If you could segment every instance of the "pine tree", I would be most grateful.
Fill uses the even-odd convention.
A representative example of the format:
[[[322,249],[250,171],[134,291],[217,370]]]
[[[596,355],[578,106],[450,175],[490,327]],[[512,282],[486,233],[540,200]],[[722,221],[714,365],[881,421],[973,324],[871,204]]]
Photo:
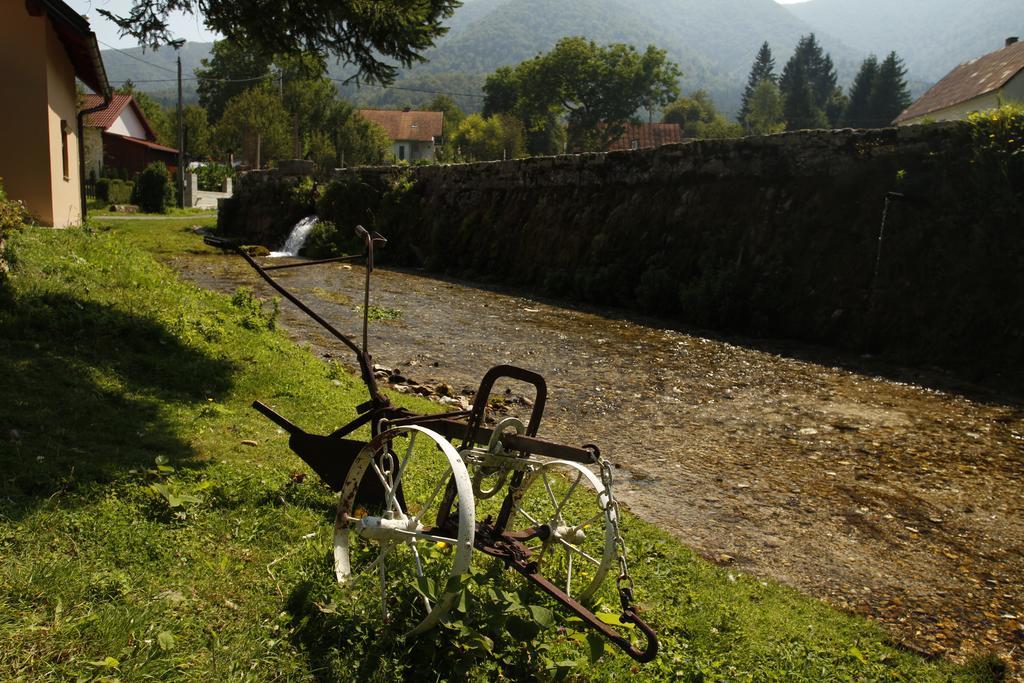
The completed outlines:
[[[905,78],[906,69],[901,58],[893,51],[883,61],[879,67],[872,92],[871,111],[872,120],[868,123],[875,127],[886,127],[904,110],[910,105],[911,99]]]
[[[779,83],[785,102],[787,126],[791,130],[802,128],[836,125],[841,109],[841,97],[837,97],[837,76],[831,57],[823,52],[813,33],[801,38],[792,56],[784,68]]]
[[[739,121],[748,127],[747,119],[750,113],[750,103],[755,91],[760,83],[767,80],[777,84],[777,79],[774,73],[775,62],[769,44],[766,40],[762,45],[753,64],[748,78],[748,82],[742,97],[742,104],[739,116]]]
[[[873,55],[869,55],[863,62],[850,88],[849,97],[849,103],[844,118],[844,125],[857,128],[869,127],[872,117],[871,106],[879,68],[877,58]]]

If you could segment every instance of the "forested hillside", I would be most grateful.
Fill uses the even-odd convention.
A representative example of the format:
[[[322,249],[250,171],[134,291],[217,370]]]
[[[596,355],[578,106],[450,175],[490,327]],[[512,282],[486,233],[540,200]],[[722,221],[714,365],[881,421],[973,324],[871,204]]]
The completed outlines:
[[[514,64],[551,49],[562,36],[582,35],[599,43],[626,42],[642,48],[651,43],[667,50],[670,59],[682,66],[684,91],[706,89],[720,107],[731,114],[738,109],[740,91],[750,65],[762,42],[768,39],[780,60],[787,59],[800,36],[812,30],[772,0],[647,0],[641,3],[614,0],[471,0],[453,16],[451,33],[426,55],[430,61],[402,73],[398,86],[431,90],[440,86],[452,92],[474,92],[483,83],[483,76],[500,66]],[[823,34],[820,41],[833,55],[843,80],[851,78],[860,54]],[[430,97],[398,90],[382,94],[370,90],[370,98],[390,104],[415,104]],[[458,103],[473,110],[480,102],[466,97]]]
[[[342,86],[342,96],[361,104],[393,107],[425,104],[439,91],[453,94],[458,105],[468,111],[478,111],[483,100],[479,95],[485,76],[499,66],[514,64],[551,49],[561,37],[580,34],[599,43],[626,42],[642,48],[651,43],[667,50],[669,58],[681,66],[683,92],[706,89],[723,112],[735,114],[745,79],[760,45],[768,40],[778,65],[784,64],[801,36],[813,31],[836,65],[841,86],[847,87],[863,59],[872,51],[881,57],[894,49],[905,60],[914,93],[938,79],[957,64],[1000,47],[1005,34],[1024,33],[1024,27],[1011,24],[1020,0],[823,0],[783,6],[769,0],[469,0],[450,18],[450,32],[425,54],[428,61],[401,72],[394,88]],[[117,85],[129,78],[165,105],[175,99],[175,50],[143,51],[136,49],[126,52],[163,68],[150,66],[117,51],[102,52],[111,81]],[[187,43],[181,51],[186,80],[209,50],[209,43]],[[343,64],[330,64],[330,76],[340,79],[352,74]],[[185,80],[185,101],[195,101],[195,81]]]
[[[905,61],[910,79],[936,82],[957,65],[1002,47],[1007,36],[1024,34],[1024,5],[1018,0],[853,0],[813,0],[785,7],[817,31],[833,35],[860,52],[872,52],[880,57],[894,49]]]
[[[177,94],[177,58],[180,52],[184,80],[183,93],[186,103],[197,102],[196,87],[193,71],[200,63],[201,59],[208,57],[213,43],[185,43],[178,52],[169,47],[158,50],[135,48],[119,50],[109,49],[101,51],[108,78],[115,88],[120,86],[127,80],[131,80],[138,89],[148,93],[166,107],[176,102]]]

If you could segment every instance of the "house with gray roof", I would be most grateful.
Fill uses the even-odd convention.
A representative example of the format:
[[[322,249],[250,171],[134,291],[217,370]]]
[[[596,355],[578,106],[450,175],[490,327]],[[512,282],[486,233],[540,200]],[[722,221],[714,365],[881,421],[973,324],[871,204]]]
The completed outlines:
[[[1008,102],[1024,102],[1024,43],[1013,37],[1007,39],[1004,48],[958,66],[926,92],[895,119],[893,125],[909,125],[931,121],[948,121],[965,119],[970,113],[992,109]]]

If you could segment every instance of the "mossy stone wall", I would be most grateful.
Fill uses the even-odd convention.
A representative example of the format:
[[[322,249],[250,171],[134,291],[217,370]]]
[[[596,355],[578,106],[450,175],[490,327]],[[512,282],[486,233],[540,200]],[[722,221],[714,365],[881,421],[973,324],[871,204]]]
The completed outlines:
[[[318,194],[317,211],[346,234],[357,221],[389,237],[385,258],[395,263],[492,283],[508,283],[562,299],[625,307],[727,332],[796,339],[887,355],[912,364],[952,366],[976,377],[998,375],[1021,378],[1024,369],[1024,194],[1019,173],[1008,173],[979,153],[968,125],[951,124],[871,131],[810,131],[736,140],[699,141],[649,150],[443,166],[368,168],[340,171]],[[890,191],[904,196],[890,202],[884,236],[879,250],[880,220]]]

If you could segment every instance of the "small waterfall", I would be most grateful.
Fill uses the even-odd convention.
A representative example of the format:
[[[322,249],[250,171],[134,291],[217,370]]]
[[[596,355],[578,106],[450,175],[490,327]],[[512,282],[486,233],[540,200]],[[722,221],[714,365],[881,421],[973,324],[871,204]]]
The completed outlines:
[[[297,256],[318,221],[317,216],[307,216],[299,221],[294,227],[288,237],[284,245],[280,251],[271,251],[270,257],[293,257]]]

